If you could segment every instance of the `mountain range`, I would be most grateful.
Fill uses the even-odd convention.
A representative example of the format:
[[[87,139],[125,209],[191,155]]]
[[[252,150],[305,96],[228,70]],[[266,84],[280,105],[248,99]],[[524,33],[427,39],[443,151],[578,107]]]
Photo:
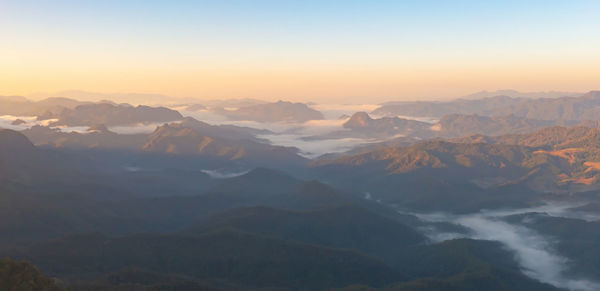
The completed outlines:
[[[108,103],[92,104],[80,105],[72,109],[68,108],[64,108],[60,113],[38,117],[38,119],[57,119],[49,123],[50,126],[90,126],[98,124],[103,124],[107,126],[128,125],[133,125],[142,123],[157,123],[175,121],[183,119],[183,117],[179,112],[162,107],[152,107],[139,105],[135,107],[127,104],[122,104],[116,105]]]
[[[594,112],[594,91],[579,97],[529,100],[526,96],[498,97],[444,105],[464,112],[445,112],[437,122],[424,122],[394,115],[374,118],[364,111],[336,120],[299,124],[320,117],[308,105],[284,102],[248,104],[225,111],[259,122],[214,124],[178,114],[174,109],[118,104],[112,102],[88,103],[56,98],[40,114],[54,117],[46,126],[22,124],[22,131],[0,129],[0,257],[11,258],[0,261],[0,290],[7,286],[38,286],[43,290],[478,290],[595,290],[600,250],[597,246],[600,211],[600,130]],[[373,141],[350,150],[311,159],[300,156],[298,148],[273,145],[266,137],[302,136],[304,143]],[[159,122],[153,131],[130,134],[118,133],[119,124]],[[262,124],[285,129],[275,130],[245,127],[238,124]],[[532,107],[548,104],[548,119]],[[214,109],[209,105],[194,112],[200,117]],[[13,96],[3,101],[38,104]],[[64,125],[79,125],[85,130],[65,130]],[[588,121],[572,117],[579,113],[591,115]],[[508,112],[493,109],[503,103]],[[468,106],[484,111],[469,113]]]
[[[112,181],[117,195],[107,196],[105,189],[79,187],[73,192],[74,183],[56,184],[42,192],[34,188],[10,187],[4,183],[3,197],[10,205],[3,204],[2,214],[0,255],[30,261],[51,276],[60,278],[61,285],[76,290],[89,290],[95,288],[127,288],[133,284],[146,287],[185,286],[192,288],[238,289],[275,287],[280,288],[300,287],[314,289],[341,288],[357,285],[395,289],[414,285],[425,286],[447,285],[470,286],[481,276],[503,286],[514,286],[523,290],[549,290],[550,286],[535,281],[516,271],[515,261],[498,259],[511,256],[493,254],[505,252],[499,245],[460,240],[449,243],[426,245],[429,240],[418,231],[415,219],[389,210],[385,207],[350,193],[340,191],[320,182],[299,180],[277,170],[257,169],[241,176],[220,180],[202,178],[202,183],[209,185],[195,194],[186,196],[168,195],[161,197],[144,196],[146,180],[125,179],[128,189],[101,169],[94,170],[66,162],[85,158],[75,152],[57,152],[35,148],[21,133],[5,130],[1,143],[2,163],[12,170],[28,164],[26,157],[35,158],[40,164],[31,164],[30,175],[51,177],[55,170],[45,166],[45,158],[33,156],[36,151],[42,156],[63,155],[63,165],[73,167],[72,180]],[[440,266],[457,264],[463,266],[440,274]],[[429,254],[426,262],[414,254]],[[179,178],[197,180],[198,176],[185,177],[179,174]],[[441,278],[436,281],[423,280],[432,277]]]
[[[510,204],[515,197],[511,195],[493,197],[493,193],[510,189],[524,201],[539,199],[540,193],[573,193],[597,190],[600,167],[596,166],[600,160],[598,152],[600,131],[596,128],[589,128],[588,127],[550,127],[530,134],[491,136],[475,135],[455,139],[426,141],[407,146],[391,146],[333,159],[323,159],[312,162],[318,175],[340,187],[381,194],[380,198],[396,203],[410,203],[414,206],[432,208],[443,207],[447,209],[452,205],[447,199],[462,201],[457,207],[472,207],[466,201],[470,203],[487,203],[485,199],[491,199],[498,205],[501,199]],[[438,193],[445,193],[446,198],[440,200]],[[449,203],[444,206],[437,203]],[[492,197],[485,197],[489,192]]]
[[[356,112],[343,125],[344,129],[324,134],[303,138],[307,140],[357,138],[384,139],[388,142],[398,138],[405,140],[412,137],[415,141],[433,138],[452,138],[475,134],[498,135],[528,133],[547,127],[558,125],[570,126],[580,124],[592,126],[591,122],[542,120],[525,118],[514,115],[498,116],[486,116],[474,114],[450,114],[442,116],[438,122],[432,123],[397,117],[390,117],[372,118],[367,112]]]
[[[63,109],[67,108],[71,109],[80,105],[89,104],[86,102],[82,102],[72,99],[57,97],[49,98],[38,101],[32,101],[20,96],[0,96],[0,114],[4,115],[27,116],[39,116],[44,115],[59,114]]]
[[[464,99],[460,99],[444,102],[428,102],[424,101],[416,102],[386,103],[372,112],[377,115],[394,116],[398,115],[416,117],[434,117],[438,118],[450,113],[461,114],[475,114],[489,116],[498,116],[513,115],[530,119],[544,120],[573,121],[596,120],[600,109],[600,91],[591,91],[580,96],[574,97],[565,96],[557,98],[539,98],[535,99],[523,98],[516,98],[505,96],[485,97],[487,98],[470,100]]]
[[[257,133],[264,133],[269,131],[259,130],[229,125],[213,126],[196,120],[192,118],[187,118],[179,122],[166,124],[159,126],[150,134],[118,134],[110,131],[104,127],[95,127],[87,133],[72,132],[68,133],[47,127],[35,126],[22,132],[37,145],[51,148],[74,149],[91,149],[105,151],[126,151],[140,154],[146,153],[174,155],[199,159],[206,158],[224,161],[237,161],[256,166],[276,165],[281,166],[306,163],[306,159],[298,155],[298,150],[293,148],[269,145],[254,137]]]

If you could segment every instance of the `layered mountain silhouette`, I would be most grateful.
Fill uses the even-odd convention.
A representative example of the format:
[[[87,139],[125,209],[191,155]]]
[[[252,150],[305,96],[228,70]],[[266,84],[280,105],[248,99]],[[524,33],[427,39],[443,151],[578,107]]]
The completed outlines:
[[[31,101],[24,97],[16,96],[0,96],[0,114],[4,115],[27,116],[50,116],[54,114],[58,114],[65,109],[72,109],[80,105],[90,104],[88,102],[83,102],[72,99],[60,97],[52,97],[37,101]]]
[[[457,137],[474,134],[497,135],[528,133],[547,127],[557,125],[557,122],[549,120],[530,119],[514,115],[496,116],[483,116],[474,114],[470,115],[458,114],[450,114],[442,117],[432,128],[440,137]],[[565,125],[574,125],[579,122],[574,121],[569,122],[560,122]]]
[[[305,121],[324,118],[305,104],[284,102],[268,103],[255,100],[233,100],[220,112],[232,120],[271,122],[290,129],[281,133],[233,125],[212,125],[161,107],[133,106],[106,101],[92,104],[58,97],[36,102],[17,97],[0,97],[5,114],[35,115],[53,126],[34,126],[22,131],[0,130],[0,258],[11,257],[0,261],[0,289],[85,290],[558,290],[536,279],[562,286],[593,286],[598,277],[598,225],[600,177],[600,131],[595,113],[597,93],[591,92],[582,96],[539,99],[509,91],[478,94],[490,98],[444,102],[390,103],[381,107],[407,113],[412,110],[441,119],[434,123],[402,118],[398,112],[381,112],[383,117],[361,111],[322,127],[342,126],[331,133],[306,137],[303,142],[350,138],[380,141],[310,161],[298,155],[299,149],[272,145],[261,135],[294,135],[312,124]],[[152,133],[118,134],[120,124],[160,123]],[[207,103],[193,108],[199,116],[215,105]],[[525,244],[541,252],[520,253],[518,244]],[[561,279],[539,276],[547,267]],[[82,126],[79,131],[60,131],[62,126]],[[494,235],[479,234],[474,224]],[[185,99],[179,107],[197,103]],[[571,206],[553,209],[551,203]],[[501,232],[502,240],[486,241],[495,237]],[[530,259],[537,260],[530,271]],[[488,217],[489,213],[507,213]]]
[[[102,101],[98,103],[84,102],[72,99],[61,97],[53,97],[37,101],[31,101],[23,97],[12,97],[0,96],[0,114],[6,115],[23,116],[37,116],[38,120],[51,120],[50,124],[54,126],[90,126],[96,124],[104,124],[108,126],[121,125],[128,125],[142,123],[146,123],[167,122],[179,120],[183,118],[177,111],[172,110],[162,107],[136,106],[132,106],[128,104],[118,104],[108,101]]]
[[[438,118],[451,113],[458,114],[477,114],[486,115],[494,113],[498,108],[502,108],[513,104],[517,104],[523,101],[522,99],[499,95],[501,96],[488,97],[480,99],[459,99],[445,102],[437,101],[395,102],[385,103],[380,107],[371,112],[376,115],[393,116],[402,115],[400,116],[423,117],[429,117]]]
[[[298,155],[298,150],[293,148],[269,145],[254,136],[269,131],[226,125],[214,126],[196,120],[192,118],[186,118],[179,122],[161,125],[152,134],[118,134],[110,131],[103,125],[93,125],[87,133],[65,132],[47,127],[35,126],[22,132],[36,144],[53,148],[78,149],[125,150],[140,153],[147,153],[214,158],[224,160],[242,160],[261,165],[267,165],[278,161],[280,165],[304,163],[306,160]]]
[[[442,195],[438,191],[449,194],[466,195],[490,192],[509,187],[526,187],[532,190],[521,198],[529,197],[536,192],[579,192],[597,189],[600,169],[597,165],[600,160],[599,150],[598,128],[576,127],[549,127],[531,134],[507,135],[492,137],[477,135],[445,141],[441,140],[427,141],[408,146],[395,146],[381,148],[359,154],[330,159],[323,159],[313,163],[321,176],[355,182],[346,186],[373,192],[380,190],[389,199],[423,199],[429,195]],[[514,192],[527,191],[522,189]],[[515,197],[503,196],[511,199]]]
[[[516,98],[528,98],[532,99],[543,98],[556,98],[568,96],[577,97],[583,95],[583,93],[575,92],[553,91],[527,92],[521,92],[516,90],[508,89],[503,89],[505,90],[487,91],[486,90],[474,93],[461,97],[461,99],[481,99],[490,97],[501,96],[506,96]]]
[[[524,98],[516,98],[505,96],[499,96],[473,100],[461,99],[445,102],[412,102],[390,103],[384,104],[373,112],[374,114],[392,116],[402,115],[416,117],[441,117],[450,113],[459,114],[475,114],[489,116],[502,116],[513,115],[529,119],[542,120],[567,121],[573,121],[596,120],[600,111],[600,91],[591,91],[580,96],[572,97],[565,96],[557,98],[540,98],[536,99]]]
[[[85,146],[75,149],[75,133],[60,133],[44,127],[33,128],[72,142],[67,148],[36,147],[21,133],[9,130],[0,131],[0,165],[10,173],[3,175],[1,199],[10,203],[0,203],[0,256],[29,261],[43,272],[60,279],[67,288],[74,290],[94,290],[143,288],[192,290],[196,289],[301,288],[323,290],[332,288],[435,289],[447,290],[470,288],[529,290],[554,290],[551,286],[536,281],[522,274],[512,255],[498,243],[475,240],[455,240],[438,243],[429,240],[420,230],[427,226],[411,215],[398,213],[386,203],[397,202],[405,206],[434,201],[430,208],[459,209],[458,204],[483,205],[492,201],[498,206],[506,205],[511,197],[518,203],[526,203],[533,195],[517,191],[518,187],[482,193],[474,190],[483,188],[460,176],[485,178],[492,174],[517,179],[529,169],[522,163],[543,154],[531,152],[532,146],[501,142],[491,143],[435,141],[336,159],[296,173],[311,177],[315,174],[332,184],[296,178],[279,170],[258,168],[233,178],[213,179],[200,171],[207,160],[186,165],[178,156],[189,162],[191,156],[222,156],[223,160],[236,159],[239,152],[260,156],[265,147],[252,140],[209,137],[203,134],[217,128],[189,119],[182,122],[163,125],[150,135],[132,135],[127,143],[142,143],[140,154],[107,152]],[[141,164],[160,155],[160,165],[172,165],[173,169],[119,169],[115,160],[129,160],[132,156]],[[387,187],[404,198],[392,200],[391,190],[383,203],[365,198],[359,185]],[[91,143],[92,137],[98,144],[114,134],[105,126],[94,124],[79,144]],[[566,129],[564,136],[587,142],[594,136],[591,132],[579,133],[579,129]],[[18,271],[10,276],[10,285],[30,273]],[[406,192],[415,184],[425,187],[411,195]],[[458,185],[454,191],[420,191],[425,189],[446,190]],[[338,190],[331,185],[343,185],[348,191]],[[34,282],[51,283],[44,276]],[[270,153],[271,158],[291,159]],[[334,175],[326,171],[341,167]],[[373,195],[385,197],[374,188]],[[523,136],[511,140],[530,140]],[[233,128],[229,135],[243,128]]]
[[[337,131],[317,136],[313,136],[305,138],[307,140],[353,138],[377,138],[389,141],[399,137],[403,140],[413,137],[415,141],[432,138],[445,138],[460,137],[475,134],[498,135],[528,133],[547,127],[557,125],[575,125],[581,123],[577,121],[560,121],[529,119],[515,115],[499,116],[486,116],[474,114],[453,114],[445,115],[437,122],[433,124],[426,122],[396,117],[389,117],[373,118],[365,112],[356,112],[343,124],[344,130]]]

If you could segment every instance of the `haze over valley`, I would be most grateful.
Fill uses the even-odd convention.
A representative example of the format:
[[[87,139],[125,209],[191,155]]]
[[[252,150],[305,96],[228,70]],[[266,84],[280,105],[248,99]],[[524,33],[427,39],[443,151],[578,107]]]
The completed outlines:
[[[474,290],[544,290],[600,291],[600,81],[600,34],[599,1],[270,1],[69,1],[0,1],[0,291],[362,290],[451,291]]]
[[[600,146],[598,120],[589,119],[600,106],[600,93],[592,91],[574,96],[543,98],[500,96],[448,100],[355,105],[307,104],[283,101],[231,100],[154,105],[132,105],[112,100],[89,102],[59,96],[32,102],[24,97],[3,97],[1,145],[4,200],[11,201],[3,213],[6,223],[1,230],[4,240],[0,253],[13,259],[30,261],[52,276],[61,278],[61,287],[77,290],[101,286],[117,288],[137,283],[152,289],[159,286],[187,286],[191,288],[234,288],[252,286],[327,288],[361,284],[373,287],[412,290],[415,286],[463,289],[484,277],[488,288],[595,290],[598,286],[597,265],[581,252],[597,255],[594,236],[569,236],[555,229],[566,222],[585,229],[600,221],[598,205]],[[259,281],[214,265],[225,259],[246,265],[280,262],[281,266]],[[303,265],[312,269],[320,257],[330,258],[318,264],[341,271],[335,278],[307,277],[293,282]],[[166,266],[147,263],[156,256],[167,256],[173,260],[169,279],[163,278]],[[139,249],[137,255],[118,255],[141,240],[154,251]],[[112,242],[99,260],[92,247],[104,241]],[[98,265],[75,263],[75,252],[82,252]],[[223,251],[236,249],[234,256],[207,247],[218,242]],[[463,267],[440,273],[444,263]],[[123,283],[112,283],[110,276],[126,276]],[[188,261],[179,256],[192,252],[198,257]],[[337,259],[355,261],[357,265],[336,264]],[[139,283],[134,278],[142,275],[152,279]],[[191,244],[183,248],[171,249],[185,241]],[[280,250],[293,256],[272,255]],[[61,259],[64,266],[49,263]],[[490,271],[477,271],[480,264]],[[315,274],[331,274],[323,269]],[[355,271],[366,276],[350,276]],[[580,252],[569,249],[576,244]],[[260,257],[245,257],[252,252]]]

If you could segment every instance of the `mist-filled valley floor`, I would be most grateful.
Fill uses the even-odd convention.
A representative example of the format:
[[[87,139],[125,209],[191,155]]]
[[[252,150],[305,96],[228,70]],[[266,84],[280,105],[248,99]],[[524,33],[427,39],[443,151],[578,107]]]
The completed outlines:
[[[535,97],[514,91],[481,93],[446,102],[391,102],[380,104],[316,104],[237,99],[134,105],[107,100],[94,103],[61,96],[35,101],[16,96],[0,97],[0,256],[0,290],[19,286],[37,286],[43,290],[530,290],[599,290],[600,282],[600,92]]]

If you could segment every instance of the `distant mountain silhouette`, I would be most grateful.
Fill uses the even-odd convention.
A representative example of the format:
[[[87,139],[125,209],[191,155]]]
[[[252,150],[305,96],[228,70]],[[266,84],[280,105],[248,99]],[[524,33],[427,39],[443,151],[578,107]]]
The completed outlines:
[[[229,110],[221,108],[216,108],[212,110],[219,114],[223,115],[232,120],[247,120],[261,122],[291,122],[302,123],[311,120],[317,120],[324,119],[323,114],[318,111],[313,109],[302,103],[295,103],[284,101],[278,101],[278,102],[254,105],[243,107],[233,110]]]
[[[503,115],[512,114],[523,117],[532,119],[549,120],[597,120],[600,115],[600,91],[592,91],[578,97],[545,98],[541,99],[525,100],[518,103],[512,104],[503,108],[499,108],[493,113],[496,115]]]
[[[141,134],[121,135],[111,131],[103,124],[94,124],[89,127],[87,133],[71,132],[63,132],[58,129],[42,126],[34,126],[21,132],[31,140],[31,141],[40,146],[68,149],[102,149],[138,151],[147,139],[147,134]]]
[[[72,99],[57,97],[48,98],[38,101],[32,101],[20,96],[0,96],[0,114],[4,115],[27,116],[49,116],[61,113],[65,109],[71,109],[80,105],[89,104],[89,102],[82,102]]]
[[[521,102],[523,99],[509,97],[507,96],[496,96],[480,99],[468,100],[464,99],[460,99],[449,101],[426,101],[404,102],[390,102],[382,104],[382,106],[371,112],[376,115],[391,116],[396,116],[427,117],[438,118],[448,114],[477,114],[486,115],[493,114],[497,109]]]
[[[542,128],[556,125],[556,122],[547,120],[528,119],[523,117],[519,117],[515,115],[499,116],[483,116],[475,114],[471,115],[451,114],[442,117],[439,122],[432,127],[441,137],[457,137],[474,134],[499,135],[525,133],[533,132]],[[568,125],[574,125],[578,122],[567,122]]]
[[[385,103],[373,112],[373,114],[391,116],[400,115],[418,117],[441,117],[448,114],[475,114],[489,116],[506,116],[513,115],[529,119],[561,121],[578,121],[598,119],[600,111],[600,91],[591,91],[585,94],[577,94],[573,97],[562,96],[557,98],[539,98],[535,99],[525,98],[517,98],[505,96],[488,97],[481,99],[460,99],[442,102],[431,101],[407,102],[395,102]]]
[[[208,107],[219,108],[239,108],[257,105],[266,104],[270,102],[262,100],[251,98],[230,98],[228,99],[224,99],[202,100],[202,104]]]
[[[577,97],[584,94],[583,93],[575,92],[550,91],[542,92],[521,92],[516,90],[506,89],[505,90],[487,91],[482,91],[474,93],[460,97],[460,99],[479,99],[497,96],[507,96],[515,98],[529,98],[533,99],[540,98],[556,98],[568,96]]]
[[[574,125],[580,123],[576,121],[554,122],[556,121],[529,119],[513,115],[503,116],[492,116],[457,114],[444,115],[439,121],[434,124],[420,121],[394,117],[371,118],[366,112],[357,112],[347,121],[343,124],[344,130],[336,131],[318,136],[305,137],[305,140],[351,138],[376,138],[389,140],[397,137],[412,138],[416,141],[433,137],[446,138],[459,137],[474,134],[496,135],[526,133],[533,132],[542,128],[557,125]]]
[[[58,121],[50,122],[50,126],[58,126],[62,125],[71,126],[89,126],[97,124],[104,124],[108,126],[123,125],[129,125],[143,123],[150,123],[167,122],[181,120],[183,117],[179,112],[162,107],[139,106],[135,107],[125,104],[115,105],[107,103],[99,103],[97,104],[80,105],[72,109],[65,109],[54,117]]]
[[[175,98],[161,94],[133,93],[102,93],[79,90],[65,90],[49,94],[35,94],[31,97],[40,98],[45,98],[55,96],[60,96],[80,100],[87,102],[101,102],[105,100],[119,100],[119,102],[126,102],[136,104],[149,104],[153,105],[162,104],[166,104],[176,102],[182,102],[187,100],[180,98]]]

